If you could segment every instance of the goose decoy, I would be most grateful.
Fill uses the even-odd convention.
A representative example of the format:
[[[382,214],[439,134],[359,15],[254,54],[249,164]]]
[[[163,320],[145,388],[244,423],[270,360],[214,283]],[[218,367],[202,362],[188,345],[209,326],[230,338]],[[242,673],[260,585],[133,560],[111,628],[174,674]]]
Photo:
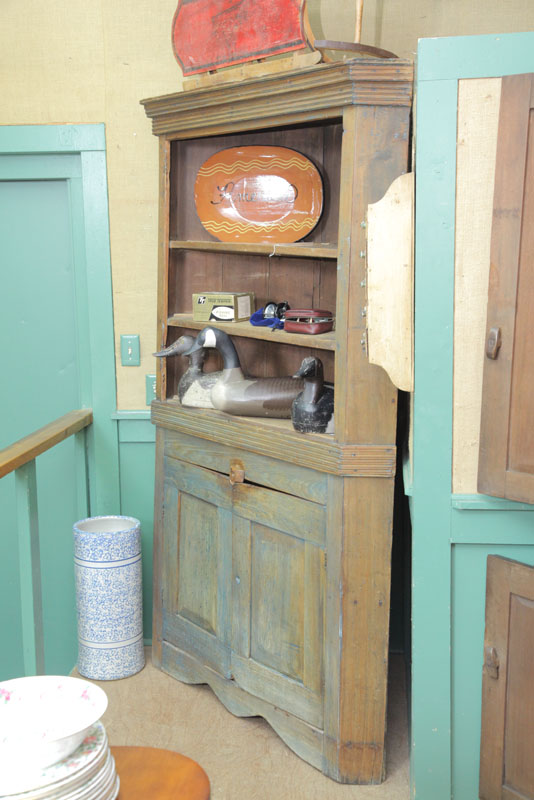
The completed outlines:
[[[304,379],[304,388],[294,401],[292,407],[292,420],[294,428],[299,432],[308,433],[333,433],[334,391],[332,387],[324,384],[323,367],[321,360],[315,357],[308,357],[303,360],[301,365],[294,377]]]
[[[211,399],[211,390],[220,376],[222,372],[203,373],[203,367],[207,354],[204,348],[193,351],[189,356],[189,367],[179,380],[177,391],[178,397],[182,405],[190,407],[205,408],[214,408]],[[173,344],[153,354],[157,357],[167,357],[177,355],[185,355],[195,342],[194,336],[186,335],[181,335]]]
[[[290,419],[291,409],[294,398],[305,388],[302,379],[289,376],[266,378],[245,376],[242,370],[237,352],[231,339],[226,332],[207,326],[199,333],[194,344],[185,354],[189,355],[203,348],[216,348],[223,358],[223,370],[211,391],[211,400],[214,408],[235,415]]]

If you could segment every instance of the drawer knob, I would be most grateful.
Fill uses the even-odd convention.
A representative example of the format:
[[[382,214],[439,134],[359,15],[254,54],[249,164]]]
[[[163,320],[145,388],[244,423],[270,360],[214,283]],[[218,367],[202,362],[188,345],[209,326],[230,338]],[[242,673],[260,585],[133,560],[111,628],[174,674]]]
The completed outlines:
[[[500,327],[494,327],[490,329],[486,344],[486,353],[487,357],[494,360],[497,359],[502,342],[501,330]]]
[[[239,483],[243,483],[245,479],[245,471],[244,466],[242,462],[238,460],[230,461],[229,477],[230,483],[233,485]]]
[[[485,647],[484,660],[484,667],[488,676],[494,679],[498,679],[499,675],[499,668],[500,666],[498,654],[496,648],[492,646]]]

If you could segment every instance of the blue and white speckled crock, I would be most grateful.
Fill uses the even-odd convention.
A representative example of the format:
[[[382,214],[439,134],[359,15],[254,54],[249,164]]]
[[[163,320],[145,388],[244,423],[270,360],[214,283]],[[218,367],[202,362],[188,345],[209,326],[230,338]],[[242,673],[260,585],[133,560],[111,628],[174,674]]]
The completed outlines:
[[[96,680],[113,680],[127,677],[140,671],[145,663],[143,646],[141,532],[140,522],[135,518],[123,516],[103,516],[88,518],[75,523],[73,527],[78,635],[78,672],[85,677]]]

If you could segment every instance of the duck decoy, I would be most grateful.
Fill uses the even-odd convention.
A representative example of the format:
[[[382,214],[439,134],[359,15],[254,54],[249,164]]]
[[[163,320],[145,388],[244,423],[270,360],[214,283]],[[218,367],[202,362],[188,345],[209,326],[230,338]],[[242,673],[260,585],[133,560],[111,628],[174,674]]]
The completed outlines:
[[[304,388],[294,401],[292,407],[292,420],[294,428],[299,432],[308,433],[333,433],[334,392],[333,387],[324,384],[323,365],[320,359],[315,357],[307,357],[302,362],[299,370],[295,373],[294,378],[304,378]]]
[[[235,415],[290,419],[291,409],[294,399],[304,388],[304,380],[291,376],[266,378],[245,376],[242,370],[238,355],[232,340],[226,332],[212,327],[206,327],[199,333],[194,344],[185,354],[189,355],[203,348],[216,348],[221,355],[223,362],[223,370],[211,391],[211,400],[214,408]]]
[[[177,390],[178,397],[182,405],[190,407],[205,408],[214,408],[211,399],[211,390],[221,375],[220,371],[208,373],[203,373],[203,366],[207,356],[206,350],[202,348],[192,352],[189,356],[189,367],[179,380]],[[189,335],[181,335],[173,344],[152,355],[160,358],[178,355],[185,355],[195,342],[195,338]]]

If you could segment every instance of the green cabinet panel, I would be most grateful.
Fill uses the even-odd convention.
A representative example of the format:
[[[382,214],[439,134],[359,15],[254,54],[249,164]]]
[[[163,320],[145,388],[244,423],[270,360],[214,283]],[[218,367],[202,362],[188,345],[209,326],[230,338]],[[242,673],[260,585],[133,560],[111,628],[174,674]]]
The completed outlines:
[[[43,168],[60,173],[57,163],[50,165],[46,157],[0,156],[0,171],[13,179],[0,181],[0,239],[2,246],[1,296],[5,299],[0,316],[0,340],[4,343],[0,357],[0,368],[12,390],[3,392],[0,422],[0,447],[4,447],[67,412],[81,406],[77,352],[76,348],[75,283],[68,179],[29,180],[28,176]],[[76,619],[71,534],[73,521],[87,513],[87,506],[78,506],[78,479],[75,468],[80,468],[72,438],[38,458],[37,473],[43,605],[43,636],[45,644],[45,668],[48,673],[61,673],[71,668],[76,658]],[[24,673],[20,647],[21,620],[18,603],[20,596],[16,509],[13,476],[0,481],[0,505],[2,509],[2,549],[5,553],[0,566],[2,593],[9,592],[0,605],[4,647],[0,659],[0,678],[10,678]],[[66,156],[65,172],[80,173],[79,157]],[[33,169],[28,169],[27,158],[33,159]]]
[[[115,406],[114,360],[104,125],[27,126],[0,126],[0,229],[1,257],[0,294],[4,301],[0,318],[0,338],[5,345],[0,353],[0,364],[5,381],[0,426],[0,448],[8,445],[74,408],[92,407],[94,422],[88,433],[90,489],[85,482],[85,456],[81,442],[70,439],[38,457],[36,464],[43,604],[43,634],[47,673],[69,672],[76,661],[76,617],[72,549],[72,523],[89,513],[117,513],[120,501],[116,423],[111,419]],[[2,523],[0,570],[0,611],[4,643],[0,657],[0,679],[24,674],[21,631],[23,620],[18,552],[14,476],[0,480]]]
[[[526,507],[477,496],[452,497],[453,353],[458,80],[534,72],[534,33],[420,40],[418,51],[416,146],[416,210],[415,369],[412,513],[413,538],[412,607],[413,642],[412,659],[412,735],[411,780],[413,797],[424,800],[474,800],[478,795],[479,749],[484,620],[486,558],[491,552],[531,564],[534,560],[534,518]]]
[[[155,460],[154,427],[147,421],[132,419],[118,421],[119,433],[120,497],[120,513],[140,519],[141,524],[142,561],[143,579],[143,629],[145,641],[150,641],[152,636],[152,565],[154,502],[154,482]]]

